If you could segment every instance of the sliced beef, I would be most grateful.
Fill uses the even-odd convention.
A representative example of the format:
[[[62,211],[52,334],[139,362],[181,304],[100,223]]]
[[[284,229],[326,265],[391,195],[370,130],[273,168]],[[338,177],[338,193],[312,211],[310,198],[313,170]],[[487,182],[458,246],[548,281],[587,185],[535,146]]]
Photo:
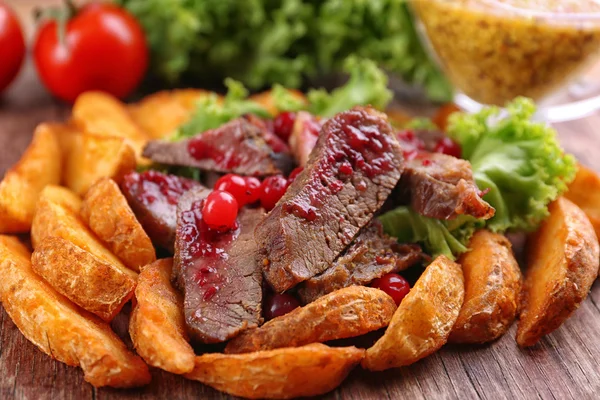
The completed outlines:
[[[181,195],[192,188],[201,187],[199,183],[193,180],[150,170],[142,173],[133,172],[125,176],[121,185],[122,190],[137,218],[155,245],[162,247],[173,252],[174,246],[177,217],[177,205]]]
[[[221,233],[208,229],[202,220],[201,209],[202,201],[210,191],[203,189],[189,191],[183,196],[179,205],[174,271],[176,282],[184,294],[184,312],[186,324],[191,337],[204,343],[219,343],[234,337],[245,329],[255,327],[261,322],[262,272],[257,262],[257,248],[253,234],[256,224],[265,217],[263,209],[241,209],[238,219],[239,227],[233,231]]]
[[[243,175],[264,176],[282,173],[287,175],[294,165],[288,146],[269,130],[267,124],[256,117],[249,116],[239,118],[229,122],[218,128],[201,133],[189,139],[176,142],[162,141],[151,141],[146,145],[143,154],[154,161],[163,164],[195,167],[205,170],[226,173],[234,173]]]
[[[440,153],[421,152],[416,157],[407,160],[404,173],[398,187],[397,195],[399,203],[409,202],[416,212],[428,217],[445,220],[455,218],[459,215],[469,215],[476,218],[487,219],[491,218],[495,212],[494,208],[481,198],[482,193],[478,188],[474,180],[470,162]]]
[[[403,162],[401,149],[385,116],[370,108],[357,107],[351,110],[341,113],[326,122],[321,131],[316,145],[305,168],[294,181],[277,205],[257,227],[255,236],[259,246],[265,278],[276,291],[282,292],[324,271],[353,240],[361,228],[367,224],[385,201],[400,178]]]
[[[301,111],[297,113],[296,119],[289,140],[291,151],[298,164],[303,167],[307,164],[310,155],[316,144],[323,123],[310,113]]]
[[[419,245],[412,244],[399,244],[395,239],[383,233],[383,227],[379,221],[375,220],[365,227],[346,251],[335,261],[333,265],[324,272],[304,282],[299,286],[298,293],[302,301],[306,304],[311,302],[322,296],[342,288],[354,285],[366,285],[375,279],[381,277],[387,273],[401,271],[423,260],[424,256]]]

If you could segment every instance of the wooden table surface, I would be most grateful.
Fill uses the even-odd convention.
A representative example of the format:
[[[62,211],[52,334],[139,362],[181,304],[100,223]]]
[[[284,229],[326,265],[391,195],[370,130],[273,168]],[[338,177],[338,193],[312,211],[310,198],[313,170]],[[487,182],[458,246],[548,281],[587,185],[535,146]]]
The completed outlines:
[[[466,399],[477,398],[496,399],[567,398],[588,399],[600,397],[600,283],[596,283],[587,299],[576,313],[559,329],[545,338],[534,348],[522,350],[514,342],[515,326],[500,340],[485,346],[446,346],[439,352],[409,367],[378,373],[355,370],[340,388],[323,398],[330,399],[409,399],[430,398]],[[164,399],[220,399],[228,397],[204,386],[154,369],[152,385],[142,389],[122,391],[107,389],[95,389],[85,382],[79,370],[51,360],[25,339],[2,309],[0,316],[0,399]],[[42,121],[66,119],[69,113],[68,108],[52,100],[39,85],[32,67],[29,62],[18,80],[0,100],[0,176],[17,160],[29,141],[34,127]],[[600,113],[584,120],[556,125],[565,148],[576,155],[581,162],[600,172]],[[25,18],[31,6],[40,0],[17,0],[19,13]],[[116,330],[123,332],[126,322],[122,319],[114,324]]]

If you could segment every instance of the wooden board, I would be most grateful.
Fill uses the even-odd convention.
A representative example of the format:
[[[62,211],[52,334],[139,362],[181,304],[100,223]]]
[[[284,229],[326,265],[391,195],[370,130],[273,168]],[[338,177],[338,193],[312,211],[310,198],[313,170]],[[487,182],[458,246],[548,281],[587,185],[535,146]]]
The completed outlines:
[[[434,398],[455,399],[529,399],[533,398],[554,399],[586,399],[600,396],[600,283],[596,283],[589,297],[569,321],[534,348],[525,350],[519,349],[514,341],[515,327],[496,343],[484,346],[447,346],[440,352],[410,367],[378,373],[369,373],[357,368],[338,390],[323,397],[327,399],[430,399]],[[79,370],[54,361],[39,351],[23,337],[2,308],[0,315],[0,399],[205,399],[224,399],[228,397],[202,385],[154,369],[152,385],[140,390],[121,391],[109,389],[95,389],[85,383]],[[17,160],[29,141],[34,128],[40,121],[62,120],[68,117],[68,107],[55,102],[39,87],[32,68],[29,64],[17,82],[0,102],[0,176]],[[581,121],[557,125],[563,146],[587,165],[600,172],[600,114]],[[113,325],[121,335],[126,331],[127,320],[122,316]]]

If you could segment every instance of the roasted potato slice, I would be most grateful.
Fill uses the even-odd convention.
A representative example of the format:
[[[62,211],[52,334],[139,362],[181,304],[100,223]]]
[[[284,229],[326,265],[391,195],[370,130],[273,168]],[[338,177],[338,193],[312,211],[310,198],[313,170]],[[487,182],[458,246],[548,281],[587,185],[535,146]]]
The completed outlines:
[[[135,155],[133,149],[123,138],[103,136],[91,134],[79,134],[75,139],[67,159],[63,179],[64,184],[79,195],[83,195],[97,180],[103,177],[108,177],[120,183],[125,175],[135,169],[136,165]]]
[[[8,170],[0,183],[0,233],[22,233],[30,230],[37,200],[44,187],[50,184],[59,184],[61,175],[61,153],[59,143],[55,131],[51,125],[42,124],[37,127],[32,141],[16,165]]]
[[[169,91],[161,91],[148,96],[144,98],[139,102],[128,106],[129,113],[136,124],[153,139],[164,139],[174,132],[178,127],[189,119],[196,106],[197,101],[208,94],[209,92],[197,89],[181,89]]]
[[[485,230],[480,230],[474,234],[470,242],[470,251],[461,256],[459,262],[462,266],[465,282],[465,299],[457,320],[450,334],[449,341],[457,343],[485,343],[496,339],[506,332],[516,317],[521,286],[521,272],[518,264],[513,255],[511,243],[505,236]]]
[[[595,229],[596,234],[600,239],[600,176],[588,168],[580,165],[575,179],[570,185],[565,197],[574,203],[584,211]]]
[[[40,196],[40,199],[45,199],[57,204],[68,207],[76,213],[80,212],[82,205],[82,201],[80,197],[70,190],[64,187],[60,186],[52,185],[47,185],[43,190]]]
[[[126,199],[115,182],[108,178],[102,178],[93,185],[85,195],[81,214],[82,218],[92,230],[124,264],[135,271],[139,271],[142,266],[149,264],[156,260],[155,249],[150,239],[136,218]]]
[[[193,370],[195,355],[193,349],[189,344],[185,327],[182,296],[173,288],[170,281],[172,270],[172,259],[162,259],[142,268],[135,293],[136,303],[132,311],[129,328],[130,336],[137,351],[149,365],[177,374],[189,373]]]
[[[414,286],[398,307],[384,335],[372,347],[367,350],[365,358],[362,363],[363,367],[370,370],[382,370],[409,365],[433,353],[444,345],[457,318],[464,299],[464,280],[461,266],[443,256],[438,256],[425,270]]]
[[[61,237],[48,236],[37,245],[31,260],[33,270],[44,279],[58,292],[79,306],[107,321],[111,321],[133,296],[136,283],[136,279],[113,265],[105,262]]]
[[[81,129],[84,133],[102,136],[119,137],[127,140],[134,150],[138,163],[147,165],[148,161],[141,156],[143,149],[149,138],[134,122],[127,110],[125,105],[116,98],[104,92],[92,91],[87,91],[78,96],[73,106],[72,113],[72,120],[75,125]]]
[[[275,102],[274,102],[272,90],[268,90],[263,92],[252,95],[249,99],[264,107],[272,116],[275,116],[281,112],[276,106]],[[293,97],[307,104],[307,99],[303,93],[297,90],[291,89],[284,89]]]
[[[0,235],[0,297],[5,310],[25,337],[45,353],[58,360],[72,366],[79,366],[83,369],[86,381],[97,387],[105,386],[120,387],[134,387],[148,384],[151,378],[147,367],[141,358],[128,351],[125,345],[111,329],[109,325],[92,315],[78,308],[67,299],[56,292],[32,270],[29,258],[29,251],[15,238]]]
[[[600,255],[598,239],[591,223],[583,211],[573,203],[565,198],[560,198],[549,205],[550,216],[543,223],[538,231],[529,238],[527,251],[528,265],[525,277],[521,299],[521,310],[516,339],[519,346],[533,346],[544,336],[557,328],[576,310],[586,297],[598,274]]]
[[[306,305],[280,317],[273,319],[259,328],[247,330],[229,342],[224,353],[242,353],[286,347],[295,347],[307,344],[358,336],[387,326],[396,308],[394,300],[384,292],[378,289],[359,286],[351,286],[330,293]]]
[[[34,248],[37,248],[46,237],[60,237],[72,243],[76,246],[90,253],[102,261],[112,265],[133,278],[137,277],[136,273],[125,266],[119,259],[103,246],[82,221],[74,210],[55,201],[50,196],[42,196],[38,202],[31,230],[31,239]]]
[[[346,377],[353,367],[359,363],[364,355],[364,350],[353,347],[340,347],[334,348],[321,344],[312,344],[301,347],[279,349],[234,355],[216,354],[206,354],[196,357],[194,370],[185,376],[232,395],[254,399],[285,399],[298,397],[315,396],[326,393],[336,388]]]

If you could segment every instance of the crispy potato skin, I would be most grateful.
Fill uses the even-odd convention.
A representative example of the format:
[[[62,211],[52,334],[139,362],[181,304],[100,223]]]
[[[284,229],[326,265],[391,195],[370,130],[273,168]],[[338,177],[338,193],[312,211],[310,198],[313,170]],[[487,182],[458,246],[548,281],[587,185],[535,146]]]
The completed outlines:
[[[271,89],[266,91],[262,92],[251,96],[250,99],[264,107],[272,116],[275,116],[281,112],[276,106],[273,98],[273,94]],[[307,99],[303,93],[297,90],[290,89],[286,89],[293,97],[307,104]]]
[[[344,347],[332,348],[322,344],[312,344],[301,347],[279,349],[234,355],[216,354],[206,354],[196,357],[194,370],[184,377],[195,380],[232,395],[253,399],[283,399],[321,395],[335,389],[346,377],[352,368],[360,362],[364,355],[364,350],[353,347]]]
[[[471,250],[460,258],[459,262],[462,266],[465,280],[465,299],[457,320],[449,337],[449,342],[460,343],[485,343],[496,339],[506,332],[516,317],[522,280],[520,268],[513,255],[511,243],[505,236],[485,230],[479,230],[472,238],[469,246]]]
[[[330,293],[305,306],[270,321],[259,328],[247,330],[229,342],[224,353],[242,353],[286,347],[296,347],[312,343],[359,336],[364,334],[387,326],[396,308],[395,301],[382,290],[360,286],[351,286]]]
[[[156,260],[155,250],[150,239],[136,218],[126,199],[115,182],[108,178],[102,178],[93,185],[86,193],[81,211],[82,218],[90,228],[109,248],[113,253],[123,261],[126,266],[138,272],[142,266],[152,263]]]
[[[30,230],[36,202],[45,185],[60,183],[62,158],[59,143],[53,126],[48,124],[41,124],[36,128],[33,139],[19,161],[13,167],[8,170],[0,183],[0,233],[23,233]]]
[[[144,98],[140,102],[128,106],[128,110],[134,122],[149,136],[154,139],[165,139],[175,131],[178,127],[189,119],[196,106],[196,102],[201,98],[207,96],[210,92],[197,89],[181,89],[169,91],[161,91],[150,95]]]
[[[126,174],[134,170],[136,166],[136,162],[134,150],[123,138],[104,136],[92,134],[77,134],[73,140],[71,151],[67,156],[63,179],[64,184],[79,195],[84,195],[91,186],[100,178],[109,177],[119,183]]]
[[[47,185],[44,189],[40,195],[40,199],[45,199],[52,202],[52,203],[59,204],[72,210],[73,212],[78,213],[80,212],[82,205],[82,199],[73,192],[66,188],[61,186],[51,185]]]
[[[365,358],[362,362],[362,366],[367,369],[376,371],[409,365],[433,353],[444,345],[457,318],[464,299],[464,281],[461,267],[444,256],[438,256],[425,270],[415,285],[404,299],[396,311],[384,335],[372,347],[367,350]]]
[[[580,164],[575,180],[570,185],[565,197],[574,203],[584,211],[595,229],[596,234],[600,239],[600,176],[596,173]]]
[[[576,310],[586,297],[598,274],[600,255],[598,240],[592,225],[583,211],[573,203],[565,198],[560,198],[549,205],[550,216],[530,238],[528,244],[528,268],[526,272],[521,299],[521,310],[516,339],[518,344],[525,347],[534,345],[544,336],[557,328]]]
[[[31,238],[34,249],[38,247],[47,237],[60,237],[70,242],[76,246],[90,253],[102,261],[112,265],[133,278],[137,278],[137,273],[128,268],[113,254],[103,246],[83,222],[75,211],[70,208],[59,203],[54,202],[51,197],[46,196],[42,196],[38,202],[31,230]]]
[[[67,299],[56,292],[32,270],[29,260],[29,251],[15,238],[0,235],[0,297],[5,310],[25,337],[45,353],[58,360],[72,366],[79,366],[83,369],[86,381],[97,387],[105,386],[120,387],[137,387],[149,383],[151,378],[147,367],[141,358],[128,351],[125,345],[111,329],[108,325],[91,314],[79,309]]]
[[[159,260],[142,268],[135,293],[136,303],[132,311],[129,328],[130,335],[136,350],[149,365],[177,374],[190,373],[194,367],[195,353],[189,344],[185,326],[182,296],[173,288],[170,281],[173,260],[169,258]]]
[[[104,92],[92,91],[88,91],[78,96],[73,106],[72,113],[72,122],[85,133],[93,134],[103,136],[108,136],[124,138],[133,148],[139,164],[148,164],[148,161],[141,156],[143,149],[149,138],[145,134],[133,121],[128,112],[125,105],[116,98]]]
[[[48,236],[37,245],[31,260],[33,270],[44,279],[58,292],[79,306],[108,322],[113,319],[133,296],[136,284],[136,279],[114,266],[99,259],[90,253],[76,246],[63,238]]]

